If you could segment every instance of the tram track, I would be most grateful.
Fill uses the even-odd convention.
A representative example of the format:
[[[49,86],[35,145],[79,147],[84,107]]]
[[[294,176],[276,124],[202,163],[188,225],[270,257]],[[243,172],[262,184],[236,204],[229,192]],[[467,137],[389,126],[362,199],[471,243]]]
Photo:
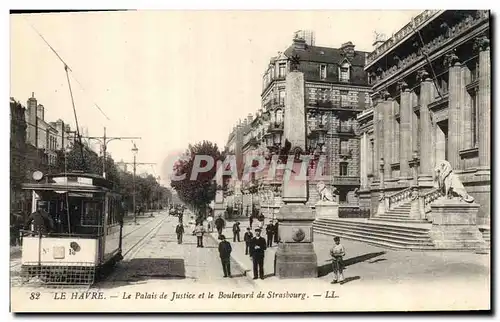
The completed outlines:
[[[148,240],[145,239],[148,237],[152,237],[159,229],[166,219],[167,217],[165,216],[160,220],[145,234],[136,242],[125,252],[122,255],[124,259],[128,259],[132,258],[131,253],[134,255],[145,245]],[[135,230],[131,232],[129,233],[131,233],[135,231]],[[146,242],[142,242],[146,240]],[[149,221],[148,224],[150,223]]]

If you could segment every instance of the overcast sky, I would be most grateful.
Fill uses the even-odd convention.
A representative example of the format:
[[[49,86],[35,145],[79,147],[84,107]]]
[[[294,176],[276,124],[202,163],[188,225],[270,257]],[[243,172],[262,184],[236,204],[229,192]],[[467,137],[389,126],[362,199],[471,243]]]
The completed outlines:
[[[188,145],[205,139],[215,142],[222,149],[234,124],[249,113],[254,113],[260,107],[261,79],[269,58],[290,46],[294,30],[312,29],[316,36],[316,45],[338,47],[344,42],[352,41],[358,50],[371,51],[375,30],[390,36],[420,11],[156,11],[131,12],[17,15],[11,17],[11,96],[25,104],[33,91],[39,103],[45,105],[45,121],[62,119],[74,128],[75,124],[64,66],[30,25],[35,27],[55,49],[73,71],[71,78],[79,124],[87,128],[91,136],[102,135],[104,125],[109,136],[140,136],[138,162],[156,162],[156,167],[142,166],[142,170],[167,178],[166,159],[176,151],[183,151]],[[115,160],[132,161],[131,141],[113,141],[107,148]],[[93,104],[101,107],[110,120],[106,119]]]

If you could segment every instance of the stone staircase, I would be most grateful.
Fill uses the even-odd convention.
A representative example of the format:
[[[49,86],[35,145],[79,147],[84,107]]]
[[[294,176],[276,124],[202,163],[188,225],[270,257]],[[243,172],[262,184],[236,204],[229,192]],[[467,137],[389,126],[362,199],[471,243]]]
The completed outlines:
[[[430,224],[392,224],[376,221],[364,219],[317,219],[313,224],[313,231],[316,233],[333,236],[338,236],[342,238],[363,242],[377,246],[393,249],[410,250],[434,250],[435,247],[429,235]]]
[[[480,230],[482,234],[483,238],[490,247],[491,243],[490,241],[491,239],[490,229],[484,228],[480,228]]]
[[[376,221],[393,222],[400,222],[404,223],[405,222],[424,223],[429,221],[417,219],[410,218],[410,209],[411,207],[410,202],[406,202],[386,211],[386,213],[382,215],[378,215],[371,219]]]

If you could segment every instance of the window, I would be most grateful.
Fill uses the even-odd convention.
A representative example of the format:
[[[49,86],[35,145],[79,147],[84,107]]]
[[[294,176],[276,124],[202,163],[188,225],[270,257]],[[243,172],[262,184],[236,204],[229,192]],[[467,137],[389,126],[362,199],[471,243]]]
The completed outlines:
[[[326,79],[327,77],[327,70],[326,65],[322,65],[324,64],[320,65],[320,78],[322,79]]]
[[[348,146],[349,141],[347,140],[340,140],[340,154],[343,155],[348,155],[349,153],[349,144]]]
[[[286,73],[286,63],[279,63],[279,73],[278,77],[281,78],[285,77]]]
[[[349,64],[347,63],[345,63],[340,67],[339,72],[339,78],[340,82],[349,82],[350,76],[350,71]]]
[[[285,104],[285,100],[286,94],[285,90],[280,90],[279,93],[279,104],[280,106],[284,106]]]
[[[342,90],[340,91],[341,107],[345,107],[348,106],[348,91]]]
[[[347,176],[348,174],[348,166],[347,162],[340,162],[340,176]]]
[[[478,122],[478,97],[477,92],[475,89],[471,95],[471,121],[472,143],[472,147],[477,147],[478,143],[478,127],[479,129]]]

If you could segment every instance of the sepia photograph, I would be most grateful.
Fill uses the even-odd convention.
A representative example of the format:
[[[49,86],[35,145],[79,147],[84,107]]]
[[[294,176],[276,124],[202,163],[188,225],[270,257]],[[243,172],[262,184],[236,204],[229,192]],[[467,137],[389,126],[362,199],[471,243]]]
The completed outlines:
[[[14,313],[37,312],[160,313],[373,312],[491,311],[491,101],[490,10],[338,10],[133,10],[11,11],[9,15],[10,97],[10,311]]]

